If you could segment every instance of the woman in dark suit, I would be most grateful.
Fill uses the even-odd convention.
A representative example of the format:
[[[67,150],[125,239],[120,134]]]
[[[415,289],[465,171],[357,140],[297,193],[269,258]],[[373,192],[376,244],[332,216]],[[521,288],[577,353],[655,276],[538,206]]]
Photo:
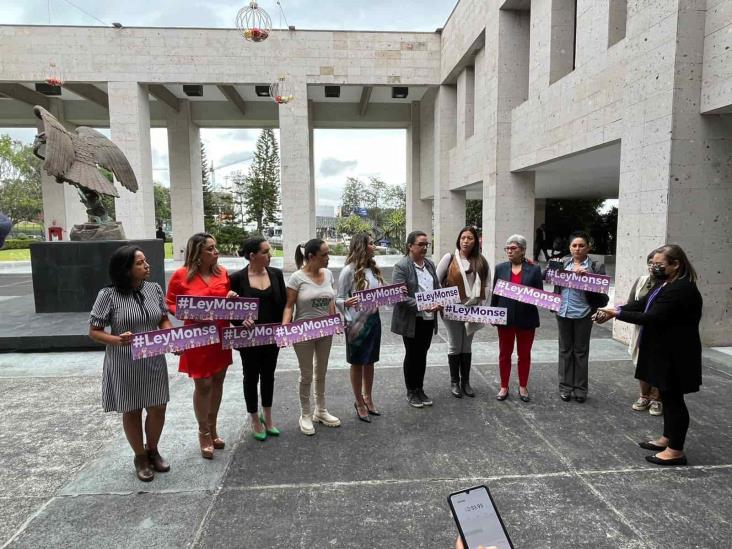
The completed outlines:
[[[643,441],[639,443],[642,448],[659,452],[645,457],[647,461],[660,465],[684,465],[688,462],[683,451],[685,439],[689,424],[689,414],[684,401],[684,394],[698,391],[701,384],[701,345],[699,328],[702,312],[702,298],[696,286],[696,273],[683,250],[678,245],[665,245],[656,250],[649,265],[656,283],[651,291],[641,299],[620,307],[599,309],[594,316],[597,323],[601,323],[613,318],[641,326],[638,360],[635,377],[659,389],[663,403],[664,431],[661,437],[652,441]]]
[[[423,231],[413,231],[408,235],[406,255],[393,267],[393,284],[406,283],[408,299],[394,305],[391,326],[391,332],[402,335],[405,348],[405,356],[403,364],[405,383],[407,390],[407,397],[409,405],[416,408],[433,405],[433,401],[424,393],[423,384],[426,368],[426,359],[433,335],[437,332],[436,312],[440,310],[440,306],[434,306],[423,311],[418,311],[416,301],[414,297],[416,293],[440,288],[434,263],[425,257],[429,244],[427,236]]]
[[[258,320],[254,321],[247,320],[242,324],[249,329],[256,324],[280,323],[286,303],[286,290],[282,271],[269,266],[271,255],[269,243],[262,237],[254,237],[245,241],[239,254],[249,261],[248,266],[230,276],[231,287],[240,297],[259,298]],[[268,436],[277,436],[281,433],[273,424],[271,412],[274,386],[274,376],[279,350],[275,344],[239,349],[243,366],[243,387],[247,410],[251,418],[252,434],[255,439],[263,442]],[[258,413],[258,384],[261,394],[263,413]]]
[[[506,400],[509,393],[509,383],[514,342],[517,342],[519,386],[519,396],[522,401],[529,403],[530,399],[527,387],[531,361],[531,352],[536,328],[540,325],[538,310],[536,306],[493,294],[490,306],[507,308],[507,325],[498,327],[499,349],[500,390],[496,397],[500,401]],[[543,290],[542,274],[539,266],[528,262],[525,257],[527,242],[523,236],[516,234],[508,238],[504,249],[509,260],[496,266],[494,284],[499,279]]]

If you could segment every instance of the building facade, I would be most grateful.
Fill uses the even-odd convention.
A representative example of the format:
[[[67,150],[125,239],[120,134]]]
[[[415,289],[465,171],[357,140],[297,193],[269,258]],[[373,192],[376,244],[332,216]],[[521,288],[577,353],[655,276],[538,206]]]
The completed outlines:
[[[283,239],[288,264],[297,243],[316,232],[313,144],[313,128],[404,128],[407,132],[407,229],[432,229],[436,254],[448,251],[465,220],[465,198],[483,199],[483,248],[491,264],[501,260],[504,239],[513,232],[526,235],[530,247],[547,198],[619,198],[616,294],[621,302],[635,278],[644,272],[646,253],[666,241],[684,246],[698,271],[704,300],[703,341],[715,345],[732,345],[732,221],[732,0],[460,0],[443,28],[433,33],[392,32],[276,31],[262,44],[246,43],[235,30],[202,29],[0,26],[0,127],[36,125],[29,105],[42,104],[68,125],[108,126],[143,184],[136,195],[122,190],[116,211],[130,238],[154,237],[155,227],[149,128],[166,127],[168,132],[174,248],[179,256],[189,235],[203,228],[199,128],[204,127],[280,127]],[[44,179],[44,218],[65,227],[84,217],[71,188]],[[279,106],[256,90],[285,73],[296,100]],[[43,82],[50,62],[62,68],[66,82],[59,98],[35,92],[34,83]],[[187,95],[182,85],[200,86],[201,95]],[[622,325],[616,325],[616,336],[623,337]]]

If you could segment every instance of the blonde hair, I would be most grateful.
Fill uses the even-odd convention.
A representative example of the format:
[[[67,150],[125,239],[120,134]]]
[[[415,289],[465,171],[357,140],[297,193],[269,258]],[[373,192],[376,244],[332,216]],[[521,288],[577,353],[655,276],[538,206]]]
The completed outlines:
[[[353,265],[354,273],[354,287],[358,290],[363,290],[367,288],[366,273],[366,269],[371,269],[373,274],[380,284],[385,284],[380,270],[374,261],[373,257],[369,257],[367,249],[371,236],[366,232],[353,235],[350,245],[349,252],[345,263]]]
[[[186,248],[184,264],[188,271],[187,280],[191,281],[196,275],[200,273],[200,260],[202,252],[207,240],[212,239],[215,243],[215,239],[211,234],[202,232],[195,234],[189,238]],[[218,276],[221,272],[217,263],[212,268],[212,274]]]

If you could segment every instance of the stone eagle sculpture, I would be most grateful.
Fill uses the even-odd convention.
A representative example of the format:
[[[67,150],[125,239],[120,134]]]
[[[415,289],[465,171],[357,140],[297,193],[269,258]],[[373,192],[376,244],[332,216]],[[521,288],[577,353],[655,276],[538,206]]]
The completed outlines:
[[[120,184],[131,192],[137,192],[138,183],[133,170],[122,151],[111,141],[94,129],[82,126],[78,127],[75,132],[67,130],[54,116],[41,106],[34,106],[34,113],[42,122],[43,128],[35,138],[34,147],[34,155],[44,160],[43,169],[60,184],[66,182],[76,187],[89,217],[87,224],[75,225],[71,233],[71,240],[124,239],[124,233],[120,223],[112,220],[102,202],[101,195],[120,197],[113,182],[103,175],[99,167],[109,170]]]

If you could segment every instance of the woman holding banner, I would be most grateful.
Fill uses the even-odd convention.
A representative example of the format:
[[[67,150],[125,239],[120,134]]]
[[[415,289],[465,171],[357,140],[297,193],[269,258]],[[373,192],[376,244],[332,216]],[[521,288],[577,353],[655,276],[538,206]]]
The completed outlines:
[[[204,459],[213,459],[214,449],[224,449],[225,443],[217,434],[217,418],[223,391],[223,385],[227,369],[232,362],[231,350],[224,350],[219,343],[184,351],[180,360],[179,371],[187,374],[194,380],[193,406],[198,425],[198,435],[201,454]],[[174,272],[169,282],[166,300],[169,309],[175,314],[177,296],[224,297],[237,297],[236,293],[231,291],[229,277],[227,271],[217,264],[219,255],[215,239],[208,233],[197,233],[188,239],[183,266]],[[223,328],[229,325],[229,320],[218,320],[217,324],[220,336]],[[186,321],[186,325],[199,321]]]
[[[150,267],[141,248],[131,245],[126,245],[117,249],[110,258],[109,273],[113,284],[100,290],[90,315],[89,337],[106,346],[102,379],[102,399],[105,412],[114,411],[122,413],[122,424],[127,439],[135,454],[134,463],[138,479],[146,482],[154,479],[154,471],[167,472],[171,467],[158,451],[158,444],[165,421],[166,405],[169,400],[168,371],[165,356],[161,355],[133,360],[131,346],[133,334],[148,331],[171,328],[163,292],[158,284],[149,282]],[[143,408],[147,413],[143,426],[142,415]],[[105,332],[105,326],[110,326],[110,333]]]
[[[405,348],[403,367],[408,402],[410,406],[417,408],[432,406],[433,402],[424,392],[423,385],[426,368],[426,359],[433,335],[437,333],[437,323],[434,314],[442,308],[438,305],[431,306],[422,311],[418,311],[415,297],[416,293],[439,289],[440,285],[433,262],[425,257],[429,243],[426,233],[419,231],[413,231],[408,235],[406,254],[394,267],[392,284],[406,284],[408,299],[394,305],[391,326],[391,332],[402,335]]]
[[[232,321],[233,324],[242,324],[247,328],[251,328],[256,324],[268,324],[281,322],[286,300],[286,290],[282,271],[269,266],[271,258],[271,248],[266,239],[260,236],[247,239],[238,253],[249,261],[248,266],[230,276],[231,289],[241,297],[259,299],[258,320]],[[269,436],[277,436],[281,433],[273,423],[271,411],[275,377],[275,370],[279,352],[277,345],[272,344],[239,349],[243,368],[243,390],[252,428],[252,435],[256,440],[263,441]],[[262,402],[262,413],[258,413],[258,384]]]
[[[360,421],[371,422],[370,415],[380,416],[372,400],[372,391],[374,375],[374,363],[379,360],[381,337],[381,322],[378,308],[367,310],[358,310],[354,308],[359,299],[353,296],[353,291],[373,289],[384,285],[383,277],[374,260],[374,256],[376,247],[372,237],[366,233],[359,233],[352,237],[346,263],[339,277],[337,305],[343,310],[346,321],[346,360],[351,365],[350,377],[355,399],[354,407]]]
[[[683,451],[685,440],[689,425],[689,414],[684,399],[685,394],[699,391],[702,381],[702,350],[699,331],[703,301],[696,284],[697,275],[686,254],[678,245],[665,245],[656,250],[650,263],[655,283],[653,288],[646,296],[620,307],[599,309],[595,316],[596,322],[603,323],[612,318],[637,325],[641,327],[638,358],[635,377],[659,389],[663,403],[664,430],[662,436],[654,440],[639,442],[640,447],[659,453],[646,456],[646,460],[657,465],[686,465],[687,461]]]
[[[299,270],[293,273],[287,282],[287,299],[281,324],[288,324],[294,321],[316,318],[336,314],[334,279],[332,272],[327,269],[329,258],[329,247],[322,239],[312,239],[296,248],[295,261]],[[300,370],[299,392],[301,412],[299,423],[301,432],[306,435],[315,435],[314,421],[330,427],[338,427],[341,423],[339,418],[330,414],[326,408],[325,389],[325,381],[332,342],[332,336],[326,336],[317,339],[293,344],[297,356]],[[313,384],[315,395],[315,409],[312,408],[311,399]]]
[[[497,326],[499,339],[499,355],[500,389],[496,397],[501,402],[509,396],[509,383],[513,350],[516,342],[518,356],[519,398],[524,402],[530,402],[530,397],[527,387],[531,362],[531,352],[536,328],[540,325],[539,315],[537,306],[494,294],[491,300],[491,307],[505,307],[507,311],[507,325]],[[503,280],[543,290],[542,274],[539,266],[528,262],[525,257],[527,242],[523,236],[516,234],[508,238],[504,247],[508,260],[496,266],[495,280]]]
[[[489,264],[480,252],[479,237],[475,228],[468,226],[461,230],[456,240],[456,248],[454,253],[445,254],[438,265],[436,271],[442,287],[457,287],[460,295],[460,303],[467,306],[482,305],[485,301],[491,281]],[[448,360],[451,382],[451,393],[458,399],[464,394],[470,398],[476,395],[470,385],[470,374],[472,354],[472,342],[474,334],[484,324],[442,319],[448,331]]]
[[[557,314],[559,348],[558,373],[560,398],[567,403],[574,397],[575,402],[582,403],[586,401],[588,389],[588,366],[590,339],[592,327],[592,315],[597,307],[590,296],[591,292],[555,285],[554,292],[561,294],[562,300],[561,306]],[[591,248],[589,234],[578,230],[570,236],[570,257],[561,260],[562,269],[581,275],[588,273],[605,274],[605,266],[590,259],[589,254]]]

